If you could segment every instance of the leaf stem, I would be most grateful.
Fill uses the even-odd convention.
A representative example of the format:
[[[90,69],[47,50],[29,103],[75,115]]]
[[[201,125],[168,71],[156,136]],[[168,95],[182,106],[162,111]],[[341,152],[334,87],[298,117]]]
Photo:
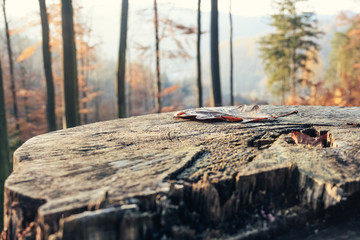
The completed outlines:
[[[299,112],[296,110],[294,111],[293,111],[289,113],[284,114],[276,116],[272,117],[274,118],[277,118],[287,116],[294,114],[297,114]]]

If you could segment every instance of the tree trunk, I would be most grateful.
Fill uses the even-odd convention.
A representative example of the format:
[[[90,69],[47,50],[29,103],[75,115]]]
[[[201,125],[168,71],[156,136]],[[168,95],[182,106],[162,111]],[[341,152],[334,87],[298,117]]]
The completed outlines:
[[[5,180],[9,174],[10,173],[9,150],[8,138],[7,129],[6,115],[5,106],[5,101],[3,83],[2,74],[1,59],[0,61],[0,231],[3,227],[3,218],[4,214],[3,210],[4,202],[4,184]]]
[[[296,64],[296,47],[298,46],[293,46],[293,44],[292,43],[290,48],[291,55],[290,62],[291,60],[290,67],[290,72],[291,84],[291,88],[292,102],[296,99],[297,95],[296,88],[296,68],[295,70]],[[294,24],[291,31],[291,33],[293,37],[296,36],[296,30]]]
[[[129,63],[128,61],[129,72],[128,77],[129,75],[128,92],[128,97],[127,95],[128,103],[128,116],[131,117],[132,115],[132,79],[132,66],[130,56],[131,58],[131,52],[129,49],[128,51]]]
[[[156,84],[157,82],[157,87],[155,92],[156,98],[155,104],[157,109],[157,112],[160,113],[162,108],[161,86],[160,69],[160,63],[159,44],[159,34],[158,32],[159,28],[158,19],[157,0],[154,0],[154,14],[155,36],[155,40],[156,60],[156,75],[157,79]]]
[[[99,96],[95,98],[95,111],[94,115],[95,121],[96,122],[100,121],[100,110],[101,96]],[[95,87],[94,85],[95,89],[95,92],[99,92],[100,90],[100,86],[99,79],[96,75],[95,82]]]
[[[46,112],[48,128],[48,132],[57,130],[56,129],[55,101],[55,96],[53,78],[52,68],[51,61],[51,55],[49,41],[50,43],[48,17],[46,8],[46,4],[45,0],[39,0],[42,31],[42,37],[43,59],[44,71],[46,80],[47,96]]]
[[[232,17],[231,4],[231,0],[230,1],[229,13],[230,29],[230,65],[230,104],[233,105],[234,105],[234,101],[233,86],[233,24]]]
[[[31,112],[30,107],[28,102],[29,98],[27,94],[24,94],[23,96],[18,99],[21,104],[24,108],[24,116],[27,124],[31,122],[30,113]],[[29,88],[26,79],[27,79],[26,76],[27,75],[25,67],[20,63],[20,67],[18,77],[19,75],[18,79],[20,84],[19,89],[21,89],[28,90]]]
[[[211,34],[210,38],[211,64],[212,84],[213,102],[214,106],[221,106],[222,104],[221,88],[220,77],[219,58],[218,39],[218,1],[216,0],[211,0]]]
[[[64,75],[63,73],[64,81],[64,92],[65,114],[65,128],[73,127],[79,125],[80,118],[79,117],[78,89],[77,70],[76,51],[74,31],[73,16],[72,0],[62,0],[62,25],[63,47],[63,67]]]
[[[15,120],[15,124],[16,130],[20,130],[18,112],[17,100],[16,93],[14,70],[12,52],[10,35],[9,30],[8,23],[6,15],[6,10],[5,5],[6,1],[4,0],[3,1],[3,14],[4,18],[6,35],[7,47],[8,56],[10,69],[10,88],[12,96],[13,110],[13,112]]]
[[[292,100],[296,100],[295,99],[297,95],[296,88],[296,79],[295,62],[295,50],[293,49],[290,51],[292,52],[291,55],[290,72],[291,86],[291,90]]]
[[[282,85],[281,96],[281,100],[280,104],[283,105],[285,104],[285,94],[286,90],[285,92],[286,86],[285,88],[286,82],[286,78],[284,77],[282,77]]]
[[[198,29],[197,34],[197,105],[198,107],[202,107],[203,105],[202,87],[201,76],[201,0],[198,0],[197,20]]]
[[[82,56],[80,62],[81,66],[81,70],[80,74],[82,77],[82,87],[81,96],[83,100],[82,104],[83,114],[82,113],[83,124],[87,124],[88,122],[88,112],[87,114],[88,108],[88,101],[86,100],[87,96],[87,78],[86,73],[87,75],[87,70],[85,70],[85,67],[89,65],[88,64],[86,60],[86,56]]]
[[[122,0],[121,23],[120,42],[118,59],[117,80],[117,97],[118,117],[121,118],[125,118],[126,116],[126,91],[125,87],[126,55],[127,28],[128,10],[128,0]]]
[[[358,125],[360,117],[360,107],[286,106],[268,106],[262,106],[262,111],[276,116],[296,109],[300,114],[285,117],[280,120],[255,123],[198,123],[173,118],[174,113],[154,114],[102,122],[42,135],[29,140],[14,152],[14,172],[6,179],[5,204],[5,215],[6,239],[60,239],[64,240],[103,239],[239,239],[295,239],[276,236],[303,227],[303,239],[356,239],[349,237],[359,235],[360,164],[359,146],[360,130]],[[323,145],[316,147],[293,142],[292,131],[300,131],[312,139],[322,134]],[[312,231],[320,227],[319,232],[330,222],[351,224],[356,231],[345,231],[337,225],[329,231],[327,238]],[[351,216],[350,212],[357,213],[357,217]],[[313,222],[322,224],[313,226]]]
[[[85,91],[83,93],[83,97],[86,98],[88,97],[88,93],[89,89],[88,87],[89,73],[89,69],[88,69],[84,71],[84,77],[85,87]],[[86,125],[89,121],[88,118],[88,116],[90,112],[88,108],[89,108],[89,105],[87,100],[85,103],[84,101],[83,107],[84,109],[88,109],[84,115],[84,122]],[[90,66],[90,60],[88,56],[85,60],[85,62],[86,66]]]

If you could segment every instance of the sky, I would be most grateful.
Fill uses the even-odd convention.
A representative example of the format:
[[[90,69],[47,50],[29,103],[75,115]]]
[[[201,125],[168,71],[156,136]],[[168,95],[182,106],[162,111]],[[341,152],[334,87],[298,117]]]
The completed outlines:
[[[73,2],[79,2],[84,8],[84,16],[93,21],[89,24],[93,26],[94,32],[101,40],[104,46],[117,46],[118,42],[120,21],[120,10],[121,0],[73,0]],[[39,21],[39,4],[38,0],[7,0],[6,6],[10,27],[19,28],[26,22],[33,20]],[[317,14],[322,15],[336,15],[341,11],[349,11],[360,12],[360,0],[309,0],[303,5],[301,9],[313,11]],[[233,14],[241,16],[269,16],[272,12],[271,0],[232,0],[232,10]],[[158,0],[158,4],[169,4],[174,7],[193,9],[197,9],[197,0]],[[129,0],[129,9],[133,7],[138,9],[141,7],[152,9],[153,0]],[[229,0],[218,0],[218,7],[220,12],[228,13],[229,7]],[[202,12],[210,11],[210,0],[202,0]],[[104,50],[104,54],[112,58],[116,57],[116,53],[110,48]],[[58,2],[60,0],[46,0],[47,4],[54,2]],[[0,24],[3,25],[1,17]]]
[[[360,1],[352,0],[309,0],[307,4],[306,3],[308,9],[315,11],[316,14],[329,15],[337,14],[341,10],[347,10],[360,11]],[[271,12],[271,0],[232,0],[232,10],[234,14],[244,16],[260,16],[269,15]],[[20,17],[35,11],[38,11],[38,0],[8,0],[6,4],[9,16],[14,17]],[[121,0],[73,0],[82,2],[87,5],[88,8],[93,8],[100,12],[108,12],[108,14],[114,14],[118,12]],[[197,0],[158,0],[159,3],[171,3],[178,7],[197,9]],[[219,10],[223,12],[227,12],[229,7],[229,0],[219,0]],[[129,4],[144,5],[151,5],[153,1],[151,0],[129,0]],[[210,11],[210,0],[202,0],[202,11]]]

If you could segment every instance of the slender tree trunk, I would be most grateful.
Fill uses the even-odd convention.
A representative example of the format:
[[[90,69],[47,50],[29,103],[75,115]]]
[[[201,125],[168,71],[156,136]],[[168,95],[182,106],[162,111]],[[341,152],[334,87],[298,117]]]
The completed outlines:
[[[293,46],[291,50],[290,48],[291,54],[290,62],[291,61],[290,66],[290,70],[291,86],[291,90],[292,98],[293,102],[295,100],[297,96],[296,87],[296,72],[295,68],[296,64],[296,50]],[[296,34],[296,30],[294,25],[293,24],[292,32],[292,36],[295,36]],[[291,45],[293,45],[292,43]]]
[[[13,60],[12,53],[11,42],[8,24],[6,13],[6,6],[5,8],[6,2],[7,1],[3,0],[3,14],[4,18],[6,35],[7,47],[8,56],[9,60],[10,72],[10,88],[12,96],[13,109],[14,119],[15,117],[16,130],[20,130],[19,122],[18,109],[16,93],[15,79],[14,72]]]
[[[128,50],[128,55],[129,59],[128,63],[129,71],[129,75],[128,92],[128,97],[127,95],[128,101],[128,115],[129,117],[132,116],[132,79],[132,66],[130,56],[131,58],[131,52],[132,51]]]
[[[95,98],[95,122],[96,122],[100,121],[100,100],[101,102],[100,96],[99,96]],[[100,86],[99,79],[100,78],[96,77],[95,82],[95,91],[98,92],[100,91]]]
[[[154,15],[155,34],[155,40],[156,60],[156,79],[157,87],[155,92],[156,94],[156,104],[157,112],[160,113],[162,108],[161,86],[160,69],[160,61],[159,42],[159,32],[158,15],[157,4],[157,0],[154,0],[154,11],[155,17]]]
[[[87,124],[88,122],[88,114],[86,111],[83,115],[83,124]],[[83,103],[83,107],[82,105],[83,109],[85,109],[85,111],[88,107],[88,105],[86,101],[84,101]],[[82,96],[84,99],[87,97],[87,92],[85,91],[83,91]]]
[[[48,19],[45,0],[39,0],[42,30],[42,34],[43,62],[46,81],[47,95],[46,112],[48,128],[48,132],[57,130],[56,129],[55,101],[55,96],[53,76],[52,69],[51,59],[50,44],[49,46],[50,39]]]
[[[218,38],[218,1],[216,0],[211,0],[211,34],[210,38],[211,64],[212,84],[213,102],[215,106],[221,106],[222,104],[221,88],[220,77],[219,59]]]
[[[231,4],[231,0],[230,1],[229,13],[230,29],[230,104],[233,105],[234,105],[234,99],[233,82],[233,26],[232,15]]]
[[[127,30],[128,8],[128,0],[122,0],[121,23],[120,42],[118,59],[117,80],[117,97],[118,117],[121,118],[125,118],[126,116],[126,90],[125,86],[126,56],[126,52]]]
[[[144,92],[144,100],[151,99],[152,96],[154,96],[153,92],[153,88],[154,84],[152,81],[152,77],[150,72],[144,72],[145,77],[146,76],[145,80],[146,84],[146,88]],[[149,109],[153,107],[154,103],[153,101],[144,101],[144,109],[145,113],[149,113]]]
[[[31,122],[30,115],[30,107],[28,103],[28,98],[27,94],[25,94],[21,97],[19,98],[22,100],[18,101],[24,106],[24,114],[26,122],[29,123]],[[24,66],[20,63],[20,67],[19,72],[20,78],[17,78],[21,81],[19,81],[20,85],[19,89],[23,89],[26,90],[28,89],[28,85],[26,79],[26,70]]]
[[[87,98],[87,80],[85,67],[88,65],[86,60],[86,56],[82,56],[81,61],[80,59],[81,69],[80,74],[82,77],[82,87],[81,96],[84,101],[82,103],[82,108],[84,111],[82,116],[83,118],[83,124],[87,124],[88,120],[88,116],[87,111],[88,106],[86,98]]]
[[[197,33],[197,105],[198,107],[202,107],[203,105],[202,86],[201,75],[201,0],[198,0],[197,19],[198,30]]]
[[[86,98],[88,97],[88,93],[89,89],[88,87],[89,73],[89,69],[88,69],[84,71],[85,90],[83,93],[83,97]],[[88,108],[89,108],[89,106],[88,101],[85,101],[83,105],[83,108],[88,110],[84,116],[84,123],[86,124],[90,121],[88,120],[89,112],[90,112]],[[85,60],[85,65],[88,66],[90,65],[90,62],[89,57],[86,57]]]
[[[99,113],[100,109],[100,105],[99,101],[101,100],[97,99],[95,101],[95,122],[101,121],[100,120],[100,111]]]
[[[293,101],[295,99],[297,95],[296,88],[296,82],[295,65],[295,50],[291,50],[291,56],[290,71],[291,87],[291,93]]]
[[[286,79],[284,76],[282,79],[282,89],[281,93],[282,91],[281,96],[281,105],[284,105],[285,103],[285,89]]]
[[[68,128],[78,126],[80,121],[79,112],[78,90],[77,67],[76,55],[75,36],[74,30],[73,15],[72,0],[62,0],[62,25],[63,47],[63,51],[64,91],[65,113],[65,127]]]
[[[3,215],[4,197],[4,184],[5,180],[9,174],[10,172],[9,151],[9,147],[7,129],[6,115],[5,106],[5,101],[3,83],[2,75],[1,58],[0,60],[0,232],[2,228],[3,230],[3,219],[4,213]]]

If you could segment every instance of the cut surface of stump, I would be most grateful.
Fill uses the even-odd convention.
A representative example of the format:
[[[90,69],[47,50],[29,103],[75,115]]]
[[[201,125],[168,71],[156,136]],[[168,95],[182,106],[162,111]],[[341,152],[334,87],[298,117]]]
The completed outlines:
[[[174,113],[155,114],[96,123],[50,133],[31,138],[14,153],[14,171],[5,182],[4,233],[9,239],[21,239],[27,237],[39,239],[233,239],[264,238],[277,236],[284,230],[295,226],[300,227],[322,218],[327,214],[335,215],[360,196],[360,108],[304,106],[262,106],[263,111],[277,115],[297,110],[298,114],[267,122],[243,123],[215,122],[199,122],[172,118]],[[327,138],[322,147],[314,147],[304,144],[296,144],[290,136],[293,131],[304,133],[312,137],[319,137],[326,134]]]

